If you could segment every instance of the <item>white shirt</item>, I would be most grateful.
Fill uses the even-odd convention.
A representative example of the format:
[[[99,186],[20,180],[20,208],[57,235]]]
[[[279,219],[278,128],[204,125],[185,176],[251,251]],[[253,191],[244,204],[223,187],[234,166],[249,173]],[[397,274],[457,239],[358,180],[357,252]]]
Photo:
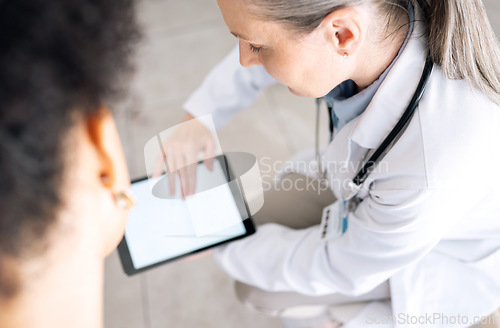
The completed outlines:
[[[423,315],[437,313],[450,316],[469,316],[467,324],[434,324],[427,327],[468,327],[475,316],[488,315],[500,306],[500,177],[497,171],[500,160],[500,107],[464,81],[453,81],[446,78],[439,67],[435,66],[425,93],[407,130],[363,185],[360,194],[363,201],[354,212],[349,214],[349,228],[343,237],[325,242],[321,241],[319,227],[315,226],[302,230],[295,230],[275,224],[264,225],[252,236],[217,249],[215,255],[217,262],[235,279],[268,291],[293,291],[309,295],[324,295],[334,293],[357,295],[367,292],[386,280],[391,284],[392,314]],[[365,150],[375,150],[397,122],[410,101],[420,79],[426,56],[425,41],[421,38],[422,26],[417,22],[413,35],[402,54],[384,80],[365,112],[345,125],[325,151],[323,157],[332,189],[338,198],[342,195],[344,182],[356,173],[350,163],[361,161]],[[217,125],[225,123],[234,112],[249,105],[263,88],[273,82],[261,68],[245,69],[237,65],[237,57],[233,51],[211,74],[184,107],[194,115],[213,114]],[[396,327],[404,327],[396,321]]]

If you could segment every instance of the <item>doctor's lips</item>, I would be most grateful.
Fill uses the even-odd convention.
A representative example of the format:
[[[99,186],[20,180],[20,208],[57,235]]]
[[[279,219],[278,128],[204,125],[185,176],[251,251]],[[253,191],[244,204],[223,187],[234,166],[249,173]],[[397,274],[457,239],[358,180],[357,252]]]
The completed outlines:
[[[293,94],[297,96],[301,97],[302,95],[293,89],[294,88],[288,87],[289,91]]]
[[[241,152],[224,153],[231,168],[232,174],[229,174],[228,168],[224,163],[223,155],[220,155],[214,158],[215,161],[219,159],[225,176],[229,176],[227,180],[215,179],[201,184],[197,182],[196,185],[196,193],[198,193],[210,190],[239,179],[253,169],[257,163],[257,158],[252,154]],[[175,171],[158,178],[160,179],[153,184],[152,191],[153,196],[162,199],[183,199],[182,192],[177,192],[172,195],[170,191],[169,176],[172,174],[177,177],[180,171],[192,172],[197,170],[198,165],[204,165],[202,161],[200,162],[192,164]],[[179,183],[177,180],[176,185]]]

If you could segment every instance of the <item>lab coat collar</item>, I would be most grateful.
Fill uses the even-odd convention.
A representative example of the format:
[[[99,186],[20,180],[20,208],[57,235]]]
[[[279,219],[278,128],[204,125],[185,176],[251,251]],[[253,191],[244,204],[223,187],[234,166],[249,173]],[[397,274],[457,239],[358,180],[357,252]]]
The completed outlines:
[[[372,149],[379,147],[383,140],[390,132],[397,123],[410,102],[413,95],[419,83],[425,62],[427,53],[424,33],[424,27],[419,18],[421,17],[420,12],[416,10],[415,28],[406,47],[382,83],[365,111],[359,118],[351,133],[350,140],[356,143],[363,148]]]

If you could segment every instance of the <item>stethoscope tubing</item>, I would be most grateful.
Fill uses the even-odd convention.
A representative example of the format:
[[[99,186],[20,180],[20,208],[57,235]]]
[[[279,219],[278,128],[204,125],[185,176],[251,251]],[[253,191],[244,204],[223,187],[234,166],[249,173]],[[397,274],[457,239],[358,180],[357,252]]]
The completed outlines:
[[[365,164],[352,181],[359,186],[364,182],[376,164],[382,159],[384,154],[408,124],[413,116],[424,93],[433,67],[433,62],[431,56],[429,55],[426,60],[426,61],[421,79],[409,105],[396,125],[379,147]]]

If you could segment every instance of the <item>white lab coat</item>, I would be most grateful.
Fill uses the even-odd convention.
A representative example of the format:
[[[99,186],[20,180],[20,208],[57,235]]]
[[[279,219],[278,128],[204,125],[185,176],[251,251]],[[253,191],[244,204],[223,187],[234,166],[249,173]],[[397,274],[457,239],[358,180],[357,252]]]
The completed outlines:
[[[235,279],[268,291],[293,291],[309,295],[324,295],[334,293],[357,295],[365,293],[388,279],[391,287],[392,313],[397,320],[388,326],[406,327],[402,319],[407,315],[421,322],[411,327],[466,327],[472,325],[475,316],[487,316],[500,306],[500,175],[497,170],[500,160],[500,107],[465,82],[448,80],[439,67],[435,66],[425,93],[411,122],[401,138],[384,158],[383,164],[369,176],[360,193],[363,201],[354,212],[349,214],[349,228],[342,237],[325,242],[320,240],[319,226],[297,231],[273,223],[262,226],[255,235],[217,249],[215,255],[217,262]],[[323,159],[332,188],[337,197],[343,194],[342,183],[356,175],[352,163],[358,163],[366,152],[377,148],[402,115],[419,82],[426,55],[421,26],[417,22],[412,38],[382,84],[365,112],[342,128],[324,152]],[[246,69],[238,65],[238,55],[236,50],[211,72],[203,84],[184,105],[195,116],[213,114],[217,126],[224,124],[232,114],[252,103],[261,89],[274,82],[261,67]],[[429,316],[449,316],[449,326],[440,321],[430,325]],[[364,316],[359,322],[345,327],[362,327],[366,320]],[[456,324],[457,315],[468,318]]]

